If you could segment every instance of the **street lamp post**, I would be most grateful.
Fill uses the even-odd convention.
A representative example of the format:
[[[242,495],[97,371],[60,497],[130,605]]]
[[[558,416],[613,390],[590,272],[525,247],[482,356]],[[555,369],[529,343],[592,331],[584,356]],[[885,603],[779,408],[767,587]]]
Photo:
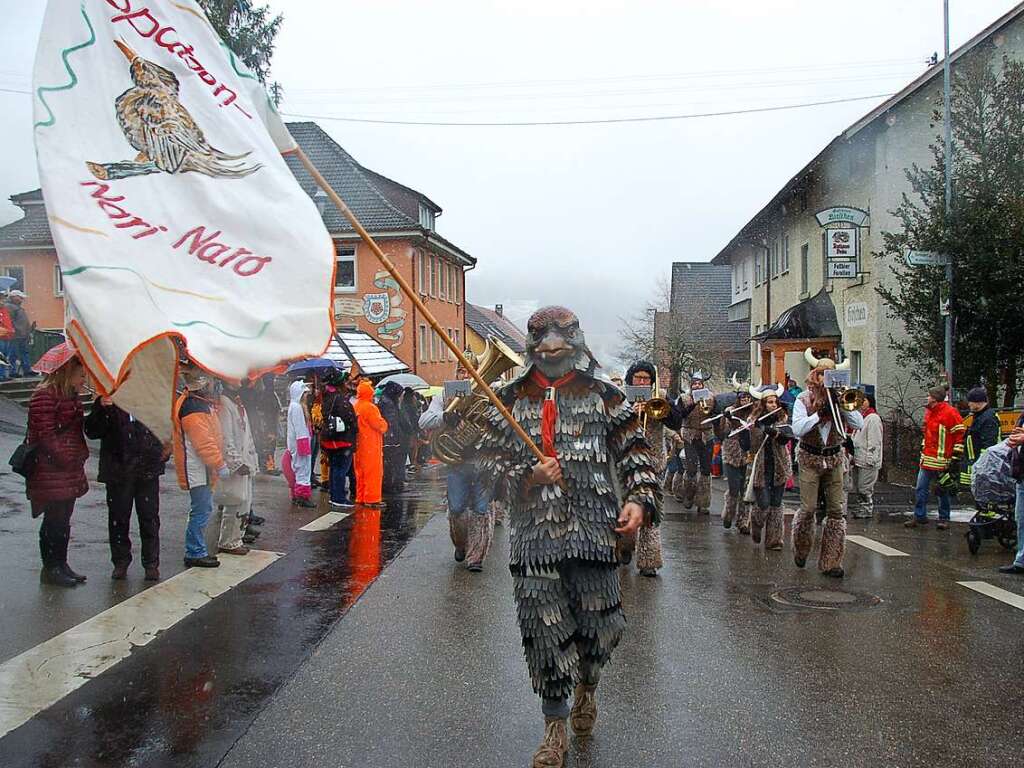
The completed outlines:
[[[952,153],[951,94],[949,48],[949,0],[943,0],[944,12],[944,56],[943,69],[944,91],[945,176],[944,195],[946,226],[949,227],[952,213]],[[953,383],[953,276],[952,254],[950,253],[945,267],[948,290],[948,304],[944,322],[944,360],[949,386],[952,391]]]

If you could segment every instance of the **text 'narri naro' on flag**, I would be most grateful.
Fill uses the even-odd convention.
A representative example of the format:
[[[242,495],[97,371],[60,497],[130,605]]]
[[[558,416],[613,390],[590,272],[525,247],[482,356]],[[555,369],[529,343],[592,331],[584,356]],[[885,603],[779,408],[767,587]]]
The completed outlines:
[[[197,4],[191,0],[49,0],[33,70],[34,132],[43,193],[61,271],[67,308],[66,330],[102,391],[164,438],[169,438],[176,354],[171,338],[179,338],[196,364],[223,378],[242,379],[292,359],[323,353],[332,335],[334,248],[313,201],[300,187],[281,156],[296,146],[259,82],[220,40]]]

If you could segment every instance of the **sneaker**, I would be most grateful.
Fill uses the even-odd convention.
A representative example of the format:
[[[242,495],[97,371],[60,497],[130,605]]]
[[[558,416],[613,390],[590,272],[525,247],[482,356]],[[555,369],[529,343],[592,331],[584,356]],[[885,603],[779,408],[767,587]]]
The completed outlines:
[[[219,567],[220,563],[218,559],[210,555],[198,558],[194,558],[184,557],[184,564],[186,568],[198,567],[203,568],[212,568]]]
[[[302,508],[315,508],[317,505],[310,500],[304,499],[293,499],[292,502],[293,506],[296,506]]]
[[[1024,566],[1014,563],[1010,565],[999,567],[998,572],[1006,574],[1012,574],[1019,575],[1024,574]]]
[[[237,547],[232,548],[218,547],[218,552],[221,553],[240,556],[248,554],[250,551],[249,547],[242,545]]]

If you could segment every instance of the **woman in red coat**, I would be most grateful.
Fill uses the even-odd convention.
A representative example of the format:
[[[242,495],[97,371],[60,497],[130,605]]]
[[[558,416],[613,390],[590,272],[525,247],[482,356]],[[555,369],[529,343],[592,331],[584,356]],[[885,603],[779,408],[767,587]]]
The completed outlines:
[[[26,494],[31,504],[32,517],[42,517],[39,538],[43,566],[40,579],[44,583],[71,588],[87,578],[73,571],[67,561],[71,517],[76,499],[89,491],[84,466],[89,454],[83,431],[84,411],[78,395],[85,382],[85,370],[76,355],[44,378],[31,397],[28,414],[28,443],[35,448],[36,463],[26,485]]]
[[[388,431],[388,423],[382,416],[379,409],[373,402],[374,387],[367,379],[359,384],[357,391],[357,401],[354,406],[358,421],[358,432],[354,457],[354,464],[356,479],[357,504],[377,505],[381,502],[383,474],[383,435]]]

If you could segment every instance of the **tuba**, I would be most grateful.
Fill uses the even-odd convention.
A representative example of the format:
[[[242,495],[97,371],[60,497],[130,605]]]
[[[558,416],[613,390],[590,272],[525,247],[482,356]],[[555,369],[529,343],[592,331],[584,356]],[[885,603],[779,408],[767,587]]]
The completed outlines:
[[[479,385],[473,380],[470,394],[454,398],[445,408],[445,414],[458,413],[461,417],[459,423],[451,427],[445,426],[435,434],[431,441],[433,455],[445,464],[452,465],[463,463],[467,452],[476,444],[482,433],[489,401],[479,390]],[[487,339],[484,352],[479,356],[476,371],[485,382],[492,382],[509,370],[523,365],[522,358],[501,341],[493,336]]]

